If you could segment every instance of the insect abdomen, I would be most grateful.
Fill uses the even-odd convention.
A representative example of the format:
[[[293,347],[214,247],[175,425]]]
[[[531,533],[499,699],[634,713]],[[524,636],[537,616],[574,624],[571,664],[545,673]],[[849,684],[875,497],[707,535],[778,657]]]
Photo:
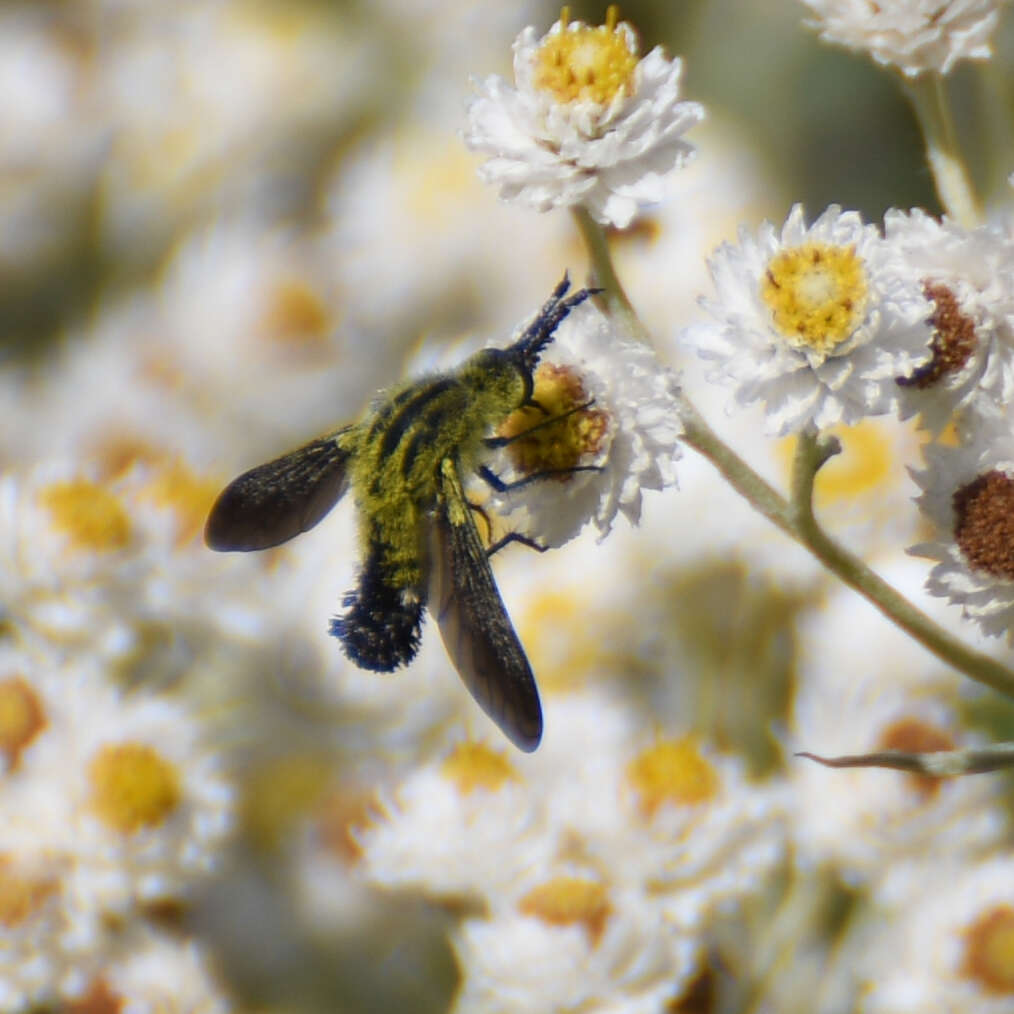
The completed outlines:
[[[389,672],[408,664],[416,655],[420,642],[425,596],[414,584],[406,582],[391,565],[387,548],[377,537],[371,537],[364,559],[357,588],[345,595],[342,602],[346,612],[331,619],[328,631],[341,641],[346,655],[360,667],[375,671]]]

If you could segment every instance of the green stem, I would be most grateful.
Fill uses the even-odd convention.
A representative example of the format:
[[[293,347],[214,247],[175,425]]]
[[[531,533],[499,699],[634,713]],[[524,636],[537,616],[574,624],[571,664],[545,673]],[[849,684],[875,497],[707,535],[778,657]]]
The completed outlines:
[[[811,432],[801,435],[794,465],[792,484],[794,501],[787,501],[762,479],[711,430],[692,406],[684,400],[684,441],[712,461],[730,484],[784,532],[805,547],[832,573],[863,596],[883,614],[942,661],[973,679],[1014,698],[1014,673],[987,655],[973,650],[945,631],[866,566],[864,562],[831,539],[817,523],[812,511],[812,484],[816,472],[829,455],[829,447],[821,444]]]
[[[971,229],[982,222],[982,209],[969,177],[961,154],[946,95],[942,76],[935,73],[925,73],[905,82],[906,91],[912,104],[926,144],[928,162],[933,174],[939,199],[946,213],[959,224]]]
[[[990,657],[970,649],[941,628],[853,555],[825,534],[814,517],[812,500],[813,484],[817,471],[838,449],[836,441],[819,439],[811,429],[800,436],[793,468],[791,501],[785,499],[713,432],[686,397],[682,396],[680,409],[684,427],[684,442],[709,459],[726,480],[769,520],[810,552],[829,570],[872,603],[881,612],[941,660],[975,680],[1014,698],[1014,673]],[[650,336],[637,317],[617,279],[603,230],[584,209],[576,208],[575,216],[587,246],[597,285],[603,286],[605,305],[632,329],[634,336],[651,345]]]
[[[652,345],[651,337],[634,310],[615,272],[605,232],[584,207],[579,205],[571,209],[587,249],[591,266],[593,284],[604,289],[602,296],[607,315],[621,321],[631,337],[647,345]]]

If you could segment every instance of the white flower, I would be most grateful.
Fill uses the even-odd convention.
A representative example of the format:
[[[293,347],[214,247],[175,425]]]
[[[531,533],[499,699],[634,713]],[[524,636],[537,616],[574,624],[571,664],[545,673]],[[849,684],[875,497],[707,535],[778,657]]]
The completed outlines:
[[[919,288],[904,284],[886,272],[898,254],[884,244],[876,227],[864,224],[857,212],[844,212],[832,204],[809,228],[805,225],[802,205],[794,205],[779,235],[772,223],[764,222],[756,238],[741,228],[738,247],[723,243],[709,262],[718,300],[702,303],[715,320],[689,327],[683,337],[703,358],[715,361],[714,378],[732,383],[738,403],[763,402],[770,431],[783,435],[811,424],[824,427],[890,411],[899,399],[895,377],[909,374],[926,356],[930,307]]]
[[[822,39],[868,53],[880,64],[897,66],[906,76],[913,77],[925,71],[948,73],[957,62],[963,59],[987,59],[992,55],[991,36],[997,24],[1003,0],[887,0],[881,3],[870,0],[803,0],[816,16],[808,25],[819,30]]]
[[[408,775],[391,796],[380,801],[381,811],[358,836],[366,873],[372,882],[388,887],[416,887],[431,897],[482,901],[504,890],[526,869],[543,867],[551,858],[553,846],[534,794],[505,751],[477,741],[463,741],[442,757],[428,762]]]
[[[153,680],[163,665],[172,663],[175,676],[201,652],[218,653],[223,632],[246,635],[269,624],[277,608],[258,591],[265,568],[254,559],[210,557],[201,539],[205,517],[223,480],[199,474],[168,452],[122,435],[123,445],[110,444],[105,459],[80,462],[47,461],[32,468],[12,468],[0,477],[0,594],[10,621],[22,633],[42,637],[75,653],[85,653]],[[157,659],[168,642],[185,635],[188,650],[170,663],[171,651]],[[132,454],[147,460],[130,468]]]
[[[925,450],[927,468],[911,473],[923,491],[917,505],[936,527],[937,539],[911,547],[910,552],[937,561],[927,581],[928,591],[961,606],[964,615],[972,619],[990,636],[1006,635],[1009,644],[1014,642],[1014,447],[1009,418],[1000,417],[994,420],[980,420],[966,443],[955,448],[931,443]]]
[[[560,324],[536,374],[534,398],[549,414],[530,407],[516,412],[499,429],[500,436],[511,440],[489,465],[504,483],[520,482],[524,485],[493,496],[494,508],[506,514],[523,508],[517,527],[544,544],[557,547],[575,536],[589,519],[604,538],[619,512],[635,525],[640,518],[643,489],[659,490],[676,484],[674,461],[681,455],[678,439],[683,430],[677,407],[679,389],[676,377],[647,346],[628,340],[594,306],[581,306]],[[556,471],[562,474],[527,483],[529,475]],[[587,471],[568,471],[576,466]]]
[[[61,822],[76,865],[117,878],[120,888],[103,902],[107,910],[122,910],[135,900],[178,899],[186,893],[192,881],[213,867],[231,827],[233,794],[220,769],[220,759],[202,743],[202,729],[192,714],[175,700],[138,694],[127,695],[111,687],[98,667],[79,663],[40,670],[37,663],[28,673],[16,673],[32,693],[45,725],[20,752],[15,770],[7,776],[7,793],[20,792],[33,801],[31,812],[5,818],[4,823],[37,821],[48,826]]]
[[[894,870],[879,898],[883,906],[867,931],[868,940],[864,957],[855,964],[863,983],[863,1001],[859,1009],[866,1014],[919,1014],[928,1010],[1004,1014],[1014,1008],[1014,858],[1002,854],[975,865],[941,862],[916,863]]]
[[[521,32],[514,44],[514,89],[499,76],[491,76],[480,86],[481,94],[470,104],[465,139],[469,146],[492,156],[479,171],[487,182],[499,184],[501,196],[544,211],[555,207],[584,206],[601,223],[626,227],[642,205],[660,201],[662,176],[685,162],[694,150],[681,136],[705,116],[701,105],[679,100],[680,59],[667,60],[659,47],[638,61],[636,37],[632,28],[610,14],[605,25],[593,27],[560,19],[541,40],[531,26]]]
[[[785,798],[778,786],[755,784],[747,779],[741,758],[718,753],[692,736],[663,737],[638,728],[621,744],[602,744],[603,757],[572,768],[569,778],[547,790],[547,804],[552,820],[580,845],[580,854],[609,874],[615,883],[641,889],[649,888],[672,924],[690,933],[712,927],[746,900],[759,894],[784,857]],[[556,725],[564,724],[583,703],[579,696],[550,713]],[[580,726],[574,734],[564,728],[561,739],[581,736]],[[593,695],[600,710],[607,706],[604,695]],[[599,751],[593,740],[591,754]]]
[[[486,919],[467,919],[452,936],[463,979],[454,1014],[507,1014],[516,1010],[653,1013],[680,996],[699,968],[702,957],[700,942],[669,925],[658,905],[646,893],[616,888],[588,870],[557,862],[523,884]]]
[[[220,852],[231,821],[231,791],[216,770],[216,758],[198,747],[194,720],[180,706],[160,699],[126,698],[109,684],[93,660],[63,663],[51,652],[4,649],[0,651],[0,747],[5,769],[0,784],[0,1010],[20,1009],[28,1000],[81,991],[92,974],[115,954],[120,943],[114,928],[139,917],[138,903],[179,899]]]
[[[958,409],[994,413],[1014,399],[1014,243],[993,225],[969,231],[947,220],[941,222],[916,209],[907,213],[892,209],[885,214],[886,243],[896,246],[900,256],[895,263],[905,283],[920,287],[933,305],[930,357],[910,374],[897,380],[902,389],[902,411],[905,416],[919,412],[926,427],[939,433]]]

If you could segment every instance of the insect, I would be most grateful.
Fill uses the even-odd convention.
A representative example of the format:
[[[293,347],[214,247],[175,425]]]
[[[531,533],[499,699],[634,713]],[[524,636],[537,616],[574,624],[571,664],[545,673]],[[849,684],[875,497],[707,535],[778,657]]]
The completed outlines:
[[[598,290],[582,289],[569,295],[570,282],[566,274],[528,327],[511,347],[481,349],[453,371],[412,380],[380,393],[360,421],[341,428],[239,476],[218,496],[206,523],[205,541],[217,551],[249,551],[274,547],[315,526],[351,487],[357,504],[362,556],[358,585],[342,599],[343,613],[331,619],[330,628],[351,660],[365,669],[388,672],[410,663],[418,650],[425,607],[432,609],[449,656],[475,700],[519,749],[532,752],[540,743],[543,721],[538,691],[531,669],[497,588],[487,556],[509,541],[533,542],[519,535],[509,535],[487,550],[480,537],[463,482],[474,470],[497,489],[507,488],[480,460],[485,450],[508,441],[486,435],[515,410],[533,402],[534,372],[541,353],[571,310]]]

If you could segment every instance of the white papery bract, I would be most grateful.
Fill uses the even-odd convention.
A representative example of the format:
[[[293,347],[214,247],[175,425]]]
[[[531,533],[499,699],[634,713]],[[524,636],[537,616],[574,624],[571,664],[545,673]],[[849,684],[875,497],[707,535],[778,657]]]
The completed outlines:
[[[558,21],[542,39],[528,26],[514,43],[514,87],[498,76],[490,76],[478,86],[480,94],[469,106],[465,139],[470,148],[491,155],[479,171],[486,181],[499,185],[502,198],[545,211],[555,207],[584,206],[598,222],[623,228],[629,224],[641,206],[660,201],[662,176],[685,163],[694,150],[681,136],[705,116],[702,105],[679,100],[680,59],[668,60],[659,47],[638,61],[634,29],[609,17],[605,25],[593,27],[577,22]]]
[[[987,59],[992,55],[991,37],[999,19],[999,12],[1004,0],[890,0],[876,4],[870,0],[802,0],[817,16],[806,23],[820,31],[821,39],[870,54],[877,63],[898,67],[909,78],[927,71],[947,74],[958,61],[965,59]]]
[[[897,256],[872,225],[864,224],[859,214],[832,205],[809,227],[805,226],[803,207],[795,204],[780,232],[766,221],[755,236],[742,228],[737,246],[722,244],[709,263],[718,298],[702,304],[714,320],[689,327],[682,336],[704,359],[714,361],[713,379],[733,384],[738,403],[762,402],[769,431],[783,436],[811,424],[821,428],[891,411],[898,402],[897,376],[908,376],[927,356],[930,306],[918,287],[904,283],[898,270],[890,271]]]
[[[941,222],[918,209],[907,212],[891,209],[885,214],[885,242],[896,247],[899,256],[894,263],[902,284],[921,288],[934,307],[930,323],[933,333],[929,359],[909,375],[898,379],[903,417],[919,413],[924,427],[939,433],[958,409],[993,415],[1014,398],[1014,242],[999,229],[990,225],[968,230],[946,219]]]
[[[492,503],[502,513],[520,512],[519,528],[549,546],[559,546],[575,536],[590,519],[604,538],[619,512],[636,525],[641,515],[642,489],[660,490],[676,484],[675,462],[680,456],[681,421],[678,410],[679,385],[676,376],[647,346],[630,340],[606,317],[590,306],[581,306],[560,324],[536,374],[534,398],[550,415],[526,407],[510,417],[499,432],[512,440],[491,463],[494,472],[509,483],[525,482],[520,488],[496,494]],[[534,483],[525,481],[535,473],[560,471]],[[598,471],[567,472],[576,466]]]
[[[923,492],[916,503],[937,529],[937,539],[911,547],[910,552],[936,561],[927,581],[927,590],[961,606],[965,616],[974,620],[988,636],[1006,635],[1009,643],[1014,643],[1014,498],[1014,443],[1009,417],[986,421],[982,420],[964,444],[954,447],[931,444],[925,450],[927,469],[911,472]]]

